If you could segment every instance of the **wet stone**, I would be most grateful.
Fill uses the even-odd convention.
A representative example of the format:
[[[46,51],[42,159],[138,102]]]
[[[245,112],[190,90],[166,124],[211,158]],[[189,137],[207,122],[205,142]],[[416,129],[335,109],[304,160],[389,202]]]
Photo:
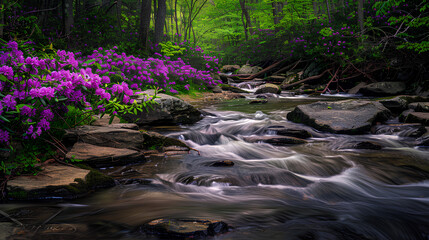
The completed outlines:
[[[214,163],[210,164],[210,166],[215,167],[230,167],[234,166],[234,162],[233,162],[230,160],[225,160],[221,161],[213,162]]]
[[[303,129],[292,129],[281,126],[271,126],[266,129],[270,132],[273,132],[278,135],[287,136],[289,136],[303,139],[310,138],[312,137],[311,133]]]
[[[251,143],[257,143],[261,142],[276,145],[280,145],[299,144],[303,144],[308,142],[305,140],[293,137],[285,136],[252,136],[250,137],[245,137],[244,140]]]
[[[371,132],[374,134],[396,135],[397,135],[401,137],[417,137],[415,138],[422,136],[427,131],[425,127],[423,125],[419,124],[415,124],[411,123],[412,124],[398,124],[378,125],[374,126]]]
[[[353,146],[354,149],[363,149],[378,150],[382,149],[382,146],[376,143],[367,141],[363,141],[358,143]]]
[[[158,235],[163,237],[172,238],[185,238],[202,239],[211,236],[228,232],[228,225],[222,221],[210,220],[179,219],[156,219],[144,225],[142,228],[143,231],[150,235]]]

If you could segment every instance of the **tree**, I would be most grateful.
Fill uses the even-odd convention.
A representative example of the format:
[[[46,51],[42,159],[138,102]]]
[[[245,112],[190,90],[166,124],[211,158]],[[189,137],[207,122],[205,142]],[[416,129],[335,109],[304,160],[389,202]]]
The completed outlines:
[[[71,26],[72,26],[74,22],[73,13],[73,0],[63,0],[63,3],[66,4],[62,7],[64,7],[65,18],[64,16],[65,35],[69,35],[71,31]]]
[[[164,28],[166,20],[166,0],[158,0],[158,7],[156,12],[155,25],[155,37],[154,41],[156,45],[157,44],[161,42],[164,34]]]
[[[151,6],[152,0],[142,0],[141,4],[140,21],[140,34],[139,32],[140,39],[143,49],[147,49],[148,38],[150,25],[151,15],[151,10],[152,10]]]
[[[254,32],[252,30],[252,25],[249,13],[247,10],[246,4],[246,0],[239,0],[242,12],[241,17],[244,29],[245,35],[245,39],[248,40],[248,33],[250,29],[250,32]]]
[[[0,8],[1,6],[0,13],[0,36],[1,40],[3,38],[4,22],[4,10],[5,12],[4,5],[4,0],[0,0]]]

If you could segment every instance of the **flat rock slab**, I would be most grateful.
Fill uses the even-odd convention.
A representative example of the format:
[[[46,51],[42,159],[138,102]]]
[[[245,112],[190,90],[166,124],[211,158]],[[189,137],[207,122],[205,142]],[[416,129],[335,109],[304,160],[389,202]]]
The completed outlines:
[[[244,140],[251,143],[256,143],[261,142],[276,145],[280,145],[299,144],[303,144],[308,142],[305,140],[293,137],[285,136],[252,136],[248,137],[244,137]]]
[[[426,125],[424,126],[429,126],[429,112],[410,112],[410,113],[406,115],[405,120],[406,123],[420,123]]]
[[[143,161],[145,160],[144,154],[138,151],[129,149],[121,148],[116,148],[97,146],[90,144],[79,142],[73,146],[70,152],[67,153],[66,158],[69,159],[75,158],[81,160],[85,163],[93,167],[101,167],[119,165],[123,165],[136,162]]]
[[[359,93],[361,93],[368,96],[390,96],[397,95],[402,93],[406,90],[406,86],[404,82],[376,82],[378,83],[373,83],[360,88]]]
[[[8,198],[20,200],[42,199],[61,198],[72,199],[86,194],[90,191],[97,188],[110,187],[115,185],[114,180],[99,173],[84,169],[62,165],[47,165],[35,176],[19,176],[12,180],[8,181]]]
[[[410,103],[408,106],[409,109],[412,109],[416,111],[417,112],[429,112],[429,102],[413,102],[415,103]]]
[[[306,105],[300,105],[287,115],[288,120],[299,123],[303,123],[322,131],[344,134],[360,134],[370,131],[372,125],[379,121],[386,121],[390,115],[390,111],[379,102],[360,100],[342,100],[344,101],[330,102],[318,102]]]
[[[71,143],[80,142],[88,143],[94,145],[100,146],[120,148],[124,148],[141,149],[143,145],[144,138],[140,131],[135,130],[126,128],[119,128],[103,126],[90,126],[86,125],[84,126],[80,126],[73,129],[67,129],[64,138],[65,142]]]
[[[198,239],[205,238],[209,236],[215,236],[215,235],[228,232],[228,225],[222,221],[208,220],[179,219],[156,219],[144,225],[143,229],[146,233],[154,235],[160,235],[164,237],[173,238],[193,238]]]
[[[268,83],[266,84],[259,86],[255,92],[255,94],[269,93],[280,94],[281,92],[281,88],[277,85]]]
[[[267,128],[268,131],[278,135],[294,137],[303,139],[310,138],[312,137],[311,133],[303,129],[295,129],[287,128],[283,126],[271,126]]]
[[[168,125],[187,124],[191,124],[196,122],[202,119],[201,112],[191,105],[180,99],[175,97],[160,93],[158,93],[155,101],[158,103],[152,105],[153,109],[149,107],[147,110],[140,111],[136,114],[125,114],[121,116],[129,122],[138,124],[139,125]],[[136,99],[139,104],[148,96],[139,95]],[[152,90],[143,91],[148,95],[152,96],[156,93]]]

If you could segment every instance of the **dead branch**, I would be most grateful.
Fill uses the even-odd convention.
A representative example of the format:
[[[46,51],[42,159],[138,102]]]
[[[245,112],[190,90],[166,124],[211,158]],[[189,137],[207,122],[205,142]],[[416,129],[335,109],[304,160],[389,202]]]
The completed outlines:
[[[302,59],[299,59],[298,61],[287,66],[282,68],[274,73],[274,75],[278,74],[287,70],[292,66],[294,66],[289,70],[292,70],[300,63]]]
[[[302,80],[289,84],[281,86],[283,90],[284,89],[287,89],[291,87],[293,87],[302,83],[312,80],[317,79],[321,77],[326,73],[327,73],[327,72],[332,70],[332,68],[326,70],[325,71],[318,75],[312,76]]]
[[[257,73],[250,76],[246,78],[239,78],[242,80],[251,80],[265,73],[274,68],[280,64],[287,60],[287,59],[288,58],[284,59],[273,64]]]

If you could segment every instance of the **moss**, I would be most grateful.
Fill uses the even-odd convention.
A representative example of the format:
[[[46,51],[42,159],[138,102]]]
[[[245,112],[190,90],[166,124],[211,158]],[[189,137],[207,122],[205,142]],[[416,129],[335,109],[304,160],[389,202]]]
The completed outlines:
[[[189,148],[186,144],[181,141],[177,139],[166,137],[162,135],[156,133],[146,132],[142,132],[145,140],[143,144],[144,148],[152,150],[159,149],[163,147],[175,146]]]

